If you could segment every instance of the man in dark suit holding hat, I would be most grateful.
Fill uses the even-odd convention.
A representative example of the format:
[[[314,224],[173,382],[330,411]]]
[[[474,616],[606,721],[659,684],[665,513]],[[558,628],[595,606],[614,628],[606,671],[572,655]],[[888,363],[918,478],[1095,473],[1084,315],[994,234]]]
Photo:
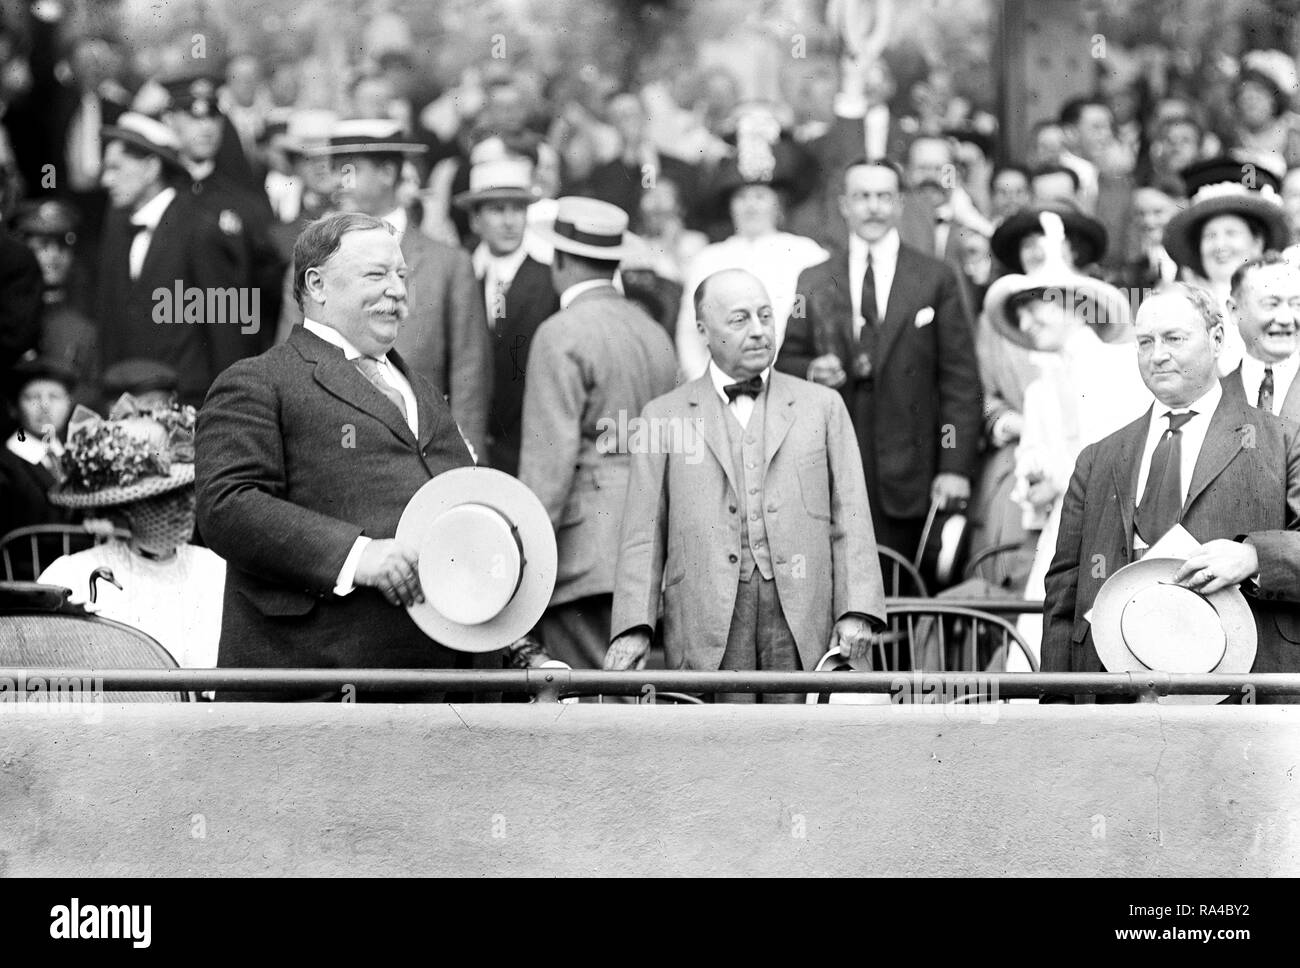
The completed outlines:
[[[458,248],[425,237],[398,202],[397,191],[403,159],[428,150],[404,136],[398,123],[385,119],[363,119],[338,122],[327,145],[309,149],[309,156],[328,156],[340,180],[339,205],[344,211],[356,211],[384,219],[396,229],[408,273],[407,283],[410,317],[397,336],[397,348],[416,371],[429,380],[448,401],[456,421],[478,459],[487,461],[487,419],[492,390],[492,356],[483,297],[468,254]],[[300,308],[291,303],[285,305],[276,341],[284,341],[301,318]]]
[[[239,289],[246,280],[245,265],[236,244],[187,194],[176,189],[184,177],[174,134],[163,123],[129,112],[105,132],[104,181],[112,206],[103,235],[98,299],[102,360],[106,367],[126,358],[154,358],[173,367],[181,377],[181,402],[198,406],[215,376],[233,362],[257,351],[256,337],[238,313]],[[208,313],[209,304],[220,311]]]
[[[1205,595],[1239,584],[1246,594],[1259,631],[1254,673],[1300,670],[1300,466],[1300,432],[1294,424],[1252,407],[1230,382],[1220,383],[1216,369],[1224,341],[1222,320],[1210,295],[1194,287],[1176,283],[1142,303],[1136,318],[1137,364],[1157,403],[1129,426],[1082,450],[1063,502],[1058,543],[1047,581],[1041,669],[1045,672],[1103,672],[1093,641],[1088,613],[1107,578],[1142,555],[1177,523],[1202,545],[1180,568],[1175,579]]]
[[[804,272],[797,285],[804,312],[791,317],[776,369],[841,390],[852,417],[861,448],[877,541],[910,557],[917,549],[931,501],[946,509],[963,508],[969,499],[981,437],[981,392],[971,324],[963,309],[956,275],[950,267],[901,241],[897,228],[902,175],[891,162],[861,160],[844,169],[841,210],[851,229],[846,245],[838,247],[827,261]]]
[[[417,574],[418,550],[394,539],[406,503],[424,483],[447,469],[472,465],[471,455],[441,394],[396,348],[399,330],[408,324],[406,265],[392,225],[363,213],[338,213],[311,224],[300,237],[295,250],[294,289],[307,317],[284,344],[231,368],[216,381],[198,419],[196,442],[199,529],[207,544],[228,562],[219,665],[223,667],[309,667],[454,668],[458,655],[425,637],[402,607],[424,601]]]

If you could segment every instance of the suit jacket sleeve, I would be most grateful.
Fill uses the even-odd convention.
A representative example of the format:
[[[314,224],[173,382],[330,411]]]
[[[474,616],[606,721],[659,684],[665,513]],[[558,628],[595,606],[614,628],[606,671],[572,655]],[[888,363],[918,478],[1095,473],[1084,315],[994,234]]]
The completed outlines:
[[[205,543],[233,567],[295,589],[324,594],[332,591],[345,560],[362,529],[295,504],[285,498],[286,482],[278,392],[256,361],[246,361],[225,372],[214,382],[199,416],[196,431],[197,522]]]
[[[819,355],[815,340],[816,326],[814,302],[812,298],[811,287],[813,268],[801,273],[798,280],[794,311],[789,318],[783,343],[774,365],[777,370],[806,380],[811,361]]]
[[[469,255],[456,249],[448,300],[449,337],[448,372],[445,385],[449,388],[451,411],[458,425],[483,461],[487,459],[487,432],[489,403],[492,393],[492,353],[482,289],[477,283]]]
[[[655,453],[633,453],[616,569],[611,627],[611,641],[621,634],[639,626],[657,627],[659,616],[662,577],[667,550],[668,493],[667,488],[668,448],[662,440]],[[650,406],[643,413],[650,416]]]
[[[533,490],[546,508],[554,527],[559,528],[571,489],[581,446],[581,423],[586,401],[586,381],[581,360],[562,343],[559,328],[545,322],[533,339],[527,360],[519,472],[519,478]]]
[[[1096,451],[1095,445],[1089,445],[1080,455],[1063,500],[1055,555],[1045,579],[1045,604],[1040,667],[1043,672],[1069,672],[1076,608],[1079,570],[1081,566],[1083,523],[1085,493]]]
[[[934,323],[937,327],[941,434],[937,465],[940,473],[953,473],[969,478],[974,476],[981,439],[982,421],[982,392],[971,326],[959,295],[958,283],[951,268],[944,266]]]
[[[1288,432],[1289,443],[1286,468],[1287,514],[1287,529],[1252,533],[1246,536],[1250,543],[1255,546],[1259,560],[1258,594],[1270,599],[1288,602],[1300,602],[1300,437]]]
[[[828,406],[826,440],[828,465],[830,473],[832,578],[833,582],[832,619],[837,620],[850,612],[865,614],[879,627],[883,627],[886,615],[884,588],[858,442],[846,407],[838,393],[827,394]]]

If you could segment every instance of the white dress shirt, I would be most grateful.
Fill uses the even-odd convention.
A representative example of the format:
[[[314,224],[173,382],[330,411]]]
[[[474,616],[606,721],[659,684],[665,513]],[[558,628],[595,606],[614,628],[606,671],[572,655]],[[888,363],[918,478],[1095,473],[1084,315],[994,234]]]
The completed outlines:
[[[400,371],[389,363],[386,354],[378,360],[379,373],[386,382],[400,393],[406,406],[408,424],[414,436],[418,439],[418,415],[416,399],[409,382]],[[371,539],[360,535],[356,540],[341,569],[333,590],[336,595],[347,595],[353,590],[355,573],[361,555]],[[353,361],[364,355],[335,329],[306,318],[302,326],[309,332],[344,351],[346,360]]]
[[[868,250],[871,256],[876,296],[877,321],[883,323],[895,274],[901,241],[897,229],[891,229],[882,239],[870,245],[855,232],[849,234],[848,256],[849,282],[853,314],[855,339],[859,335],[865,322],[862,311],[862,296],[863,280],[867,266]]]
[[[1186,502],[1194,469],[1205,439],[1211,418],[1222,397],[1221,385],[1216,379],[1210,389],[1200,398],[1187,407],[1172,409],[1157,401],[1152,412],[1147,438],[1140,467],[1135,500],[1140,503],[1146,487],[1151,461],[1155,448],[1170,426],[1170,421],[1164,416],[1169,413],[1181,414],[1191,410],[1197,414],[1181,427],[1181,443],[1180,484],[1182,501]]]
[[[1267,364],[1247,354],[1242,357],[1241,368],[1241,378],[1247,401],[1252,406],[1256,406],[1266,366],[1272,368],[1274,383],[1272,414],[1280,415],[1288,393],[1300,369],[1300,354],[1295,354],[1277,363]]]
[[[755,407],[756,401],[754,397],[746,395],[739,395],[733,400],[729,400],[725,391],[725,387],[738,381],[724,373],[711,359],[708,365],[708,373],[719,396],[743,428],[747,428],[748,423]],[[765,389],[769,380],[771,371],[770,366],[760,374]]]
[[[166,188],[145,204],[130,217],[131,225],[144,226],[143,230],[136,233],[131,243],[128,256],[129,271],[131,280],[138,279],[141,274],[152,237],[164,213],[176,196],[176,191],[172,188]]]
[[[528,249],[522,244],[513,252],[506,255],[494,255],[485,242],[481,242],[473,252],[472,259],[475,275],[482,281],[489,328],[494,330],[496,320],[505,316],[505,297],[519,269],[528,256]]]

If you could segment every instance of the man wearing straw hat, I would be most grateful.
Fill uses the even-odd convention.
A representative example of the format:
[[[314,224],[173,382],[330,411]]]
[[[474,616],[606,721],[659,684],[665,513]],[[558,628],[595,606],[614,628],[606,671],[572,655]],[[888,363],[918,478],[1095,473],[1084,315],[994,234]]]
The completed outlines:
[[[1300,472],[1300,434],[1295,425],[1249,405],[1241,391],[1222,386],[1216,371],[1224,343],[1223,322],[1209,293],[1178,282],[1142,303],[1135,320],[1138,368],[1157,402],[1133,423],[1082,450],[1063,501],[1057,550],[1047,577],[1041,669],[1046,672],[1101,672],[1104,665],[1093,640],[1092,609],[1108,577],[1140,558],[1178,523],[1200,544],[1172,579],[1205,596],[1239,585],[1245,593],[1257,626],[1258,648],[1251,672],[1300,671]]]
[[[627,440],[615,429],[637,419],[646,403],[674,387],[677,366],[672,344],[663,327],[615,289],[612,276],[626,252],[627,215],[615,205],[587,198],[560,198],[553,228],[543,233],[556,250],[551,270],[561,309],[539,326],[527,358],[519,477],[542,499],[556,531],[559,560],[555,591],[539,628],[549,653],[576,668],[601,668],[609,639],[614,573],[630,468]]]

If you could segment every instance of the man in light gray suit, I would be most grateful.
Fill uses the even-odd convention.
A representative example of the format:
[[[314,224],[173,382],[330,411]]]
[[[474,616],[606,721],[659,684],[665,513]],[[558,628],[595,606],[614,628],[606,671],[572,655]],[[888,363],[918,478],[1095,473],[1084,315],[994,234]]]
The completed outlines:
[[[1229,324],[1236,322],[1246,348],[1240,366],[1225,378],[1225,386],[1242,390],[1249,404],[1295,422],[1300,422],[1300,321],[1300,270],[1273,251],[1243,264],[1233,276]]]
[[[587,198],[560,198],[553,231],[544,233],[556,249],[550,272],[562,308],[537,328],[527,358],[518,477],[535,492],[549,512],[558,544],[558,571],[554,594],[538,629],[550,654],[576,668],[599,668],[609,640],[614,568],[629,473],[630,455],[619,444],[619,427],[626,427],[650,400],[672,389],[676,379],[676,355],[664,328],[616,290],[611,281],[624,250],[627,215],[614,205]]]
[[[761,281],[743,270],[727,270],[704,279],[695,293],[696,314],[710,351],[711,363],[701,378],[653,402],[641,413],[642,442],[635,450],[615,586],[612,641],[604,668],[616,670],[644,667],[654,629],[661,624],[669,669],[811,671],[830,648],[860,660],[885,618],[884,593],[861,459],[848,411],[836,391],[772,370],[775,344],[771,303]],[[765,701],[800,701],[802,696],[766,696]],[[724,698],[753,701],[752,694]],[[698,434],[705,447],[691,446]]]
[[[480,464],[487,462],[487,419],[492,390],[492,355],[483,294],[466,251],[425,237],[398,202],[397,190],[404,158],[425,151],[425,146],[407,142],[395,121],[376,119],[338,122],[327,146],[313,147],[310,153],[329,156],[341,182],[337,201],[341,210],[360,212],[384,219],[395,227],[406,269],[409,315],[394,346],[413,370],[430,381],[449,404],[452,415]],[[302,312],[286,294],[276,343],[286,341],[293,327],[302,322]]]

